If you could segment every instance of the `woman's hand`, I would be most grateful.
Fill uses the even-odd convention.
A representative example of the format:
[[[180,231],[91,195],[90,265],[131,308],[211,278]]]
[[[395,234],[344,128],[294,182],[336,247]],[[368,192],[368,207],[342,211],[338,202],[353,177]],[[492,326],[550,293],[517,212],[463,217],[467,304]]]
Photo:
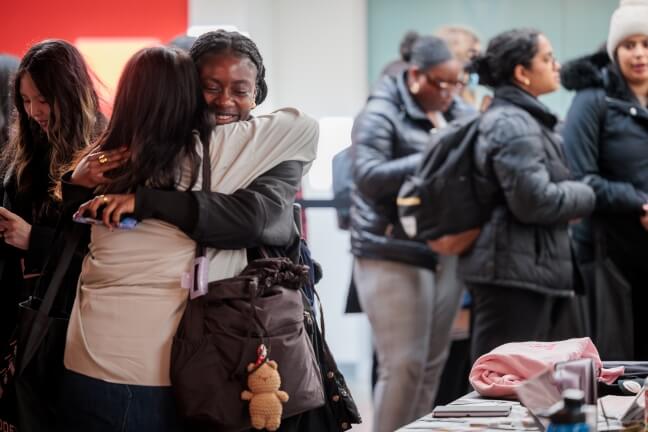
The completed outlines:
[[[648,231],[648,203],[646,205],[645,203],[643,207],[644,213],[642,217],[641,215],[640,221],[645,230]]]
[[[29,246],[30,237],[32,226],[19,216],[3,207],[0,207],[0,234],[6,244],[10,245],[23,250],[27,250]]]
[[[125,146],[115,150],[94,152],[87,155],[83,158],[75,168],[71,178],[71,183],[88,188],[92,188],[107,183],[111,180],[103,175],[107,172],[119,167],[130,157],[130,152]]]
[[[85,203],[80,206],[77,212],[79,215],[93,218],[97,218],[98,210],[103,207],[102,212],[101,219],[105,226],[109,228],[117,228],[123,215],[134,213],[135,209],[135,194],[109,194],[107,195],[100,195]]]

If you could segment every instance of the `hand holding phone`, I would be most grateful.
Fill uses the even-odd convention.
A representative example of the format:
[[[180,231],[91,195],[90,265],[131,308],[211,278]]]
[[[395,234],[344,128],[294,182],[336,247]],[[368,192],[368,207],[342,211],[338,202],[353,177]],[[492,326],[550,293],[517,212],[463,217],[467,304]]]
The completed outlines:
[[[85,203],[80,206],[77,213],[81,216],[99,220],[109,228],[118,228],[122,219],[132,215],[135,211],[135,194],[110,194],[108,195],[100,195]]]
[[[73,221],[79,223],[99,225],[103,225],[103,220],[99,219],[81,216],[78,212],[73,215]],[[136,219],[132,217],[123,217],[117,226],[117,228],[122,229],[133,229],[138,223]]]

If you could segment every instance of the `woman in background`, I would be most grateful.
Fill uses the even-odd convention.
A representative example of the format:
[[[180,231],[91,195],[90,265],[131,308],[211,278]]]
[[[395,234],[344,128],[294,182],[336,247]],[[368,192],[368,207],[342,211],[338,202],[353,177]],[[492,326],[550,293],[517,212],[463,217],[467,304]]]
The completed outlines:
[[[563,131],[567,155],[574,175],[591,186],[596,194],[596,212],[573,229],[579,261],[583,264],[587,293],[595,306],[592,311],[595,340],[600,346],[602,357],[607,360],[648,360],[648,328],[643,321],[645,305],[648,301],[648,271],[645,263],[648,250],[648,0],[623,0],[611,19],[606,50],[571,62],[563,69],[562,78],[566,88],[577,92],[569,111]],[[629,286],[629,291],[625,292],[618,286],[595,286],[592,268],[596,248],[601,248]],[[628,306],[623,310],[613,310],[610,299]],[[619,345],[620,333],[626,343]],[[628,327],[617,327],[621,323],[628,323]],[[622,315],[624,319],[615,319],[616,314]]]
[[[354,188],[352,192],[351,223],[351,245],[354,258],[353,276],[362,308],[369,318],[378,356],[378,380],[374,394],[374,431],[392,431],[431,411],[448,348],[450,328],[459,304],[461,289],[456,279],[456,258],[437,257],[424,243],[408,239],[397,217],[396,200],[398,191],[406,176],[413,174],[428,143],[430,130],[443,127],[450,121],[466,113],[453,104],[454,97],[463,87],[463,69],[442,40],[432,35],[418,38],[414,45],[408,68],[394,76],[385,76],[374,87],[365,107],[355,120],[352,132],[352,145]]]
[[[559,65],[554,57],[552,47],[546,36],[536,30],[516,29],[499,34],[491,40],[485,53],[475,58],[472,66],[479,75],[480,83],[494,89],[493,103],[480,119],[479,137],[475,148],[476,174],[495,186],[496,206],[489,221],[483,227],[474,247],[460,259],[460,275],[464,280],[473,298],[472,361],[501,344],[520,341],[547,340],[550,336],[554,311],[562,305],[560,299],[572,296],[574,272],[568,226],[570,222],[588,215],[594,208],[594,194],[589,186],[572,180],[563,154],[561,138],[554,130],[558,120],[537,97],[559,89]]]

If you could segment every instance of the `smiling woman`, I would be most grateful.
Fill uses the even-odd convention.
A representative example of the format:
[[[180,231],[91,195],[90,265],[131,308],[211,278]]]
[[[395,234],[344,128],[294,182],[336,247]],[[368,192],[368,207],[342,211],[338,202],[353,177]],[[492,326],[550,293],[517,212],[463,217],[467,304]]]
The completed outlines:
[[[191,54],[198,67],[203,93],[208,106],[208,112],[216,124],[225,124],[248,119],[253,108],[264,101],[267,94],[267,87],[265,81],[265,70],[261,56],[256,46],[250,39],[236,32],[219,31],[204,35],[196,41],[191,50]]]

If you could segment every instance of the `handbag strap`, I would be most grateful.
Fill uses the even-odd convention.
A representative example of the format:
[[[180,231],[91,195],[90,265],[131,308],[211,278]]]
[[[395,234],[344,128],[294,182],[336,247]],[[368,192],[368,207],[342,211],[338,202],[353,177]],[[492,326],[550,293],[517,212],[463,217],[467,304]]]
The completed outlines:
[[[43,339],[46,333],[47,328],[43,326],[43,322],[49,318],[54,302],[57,297],[63,282],[63,280],[71,264],[74,254],[85,231],[85,227],[78,224],[73,224],[69,231],[63,231],[65,240],[65,244],[49,283],[44,297],[38,309],[37,315],[42,317],[42,321],[36,320],[29,330],[25,345],[22,349],[22,357],[19,363],[19,373],[22,373],[35,354]]]
[[[202,191],[211,191],[211,170],[210,147],[210,143],[208,139],[203,139],[202,142]],[[202,245],[197,242],[195,256],[197,257],[201,257],[205,256],[206,252],[206,248]]]
[[[70,231],[69,235],[64,235],[64,239],[66,236],[65,245],[58,261],[55,269],[40,307],[39,311],[49,316],[55,300],[60,290],[64,278],[71,264],[75,252],[82,236],[85,231],[85,227],[79,224],[75,224],[70,227]]]

